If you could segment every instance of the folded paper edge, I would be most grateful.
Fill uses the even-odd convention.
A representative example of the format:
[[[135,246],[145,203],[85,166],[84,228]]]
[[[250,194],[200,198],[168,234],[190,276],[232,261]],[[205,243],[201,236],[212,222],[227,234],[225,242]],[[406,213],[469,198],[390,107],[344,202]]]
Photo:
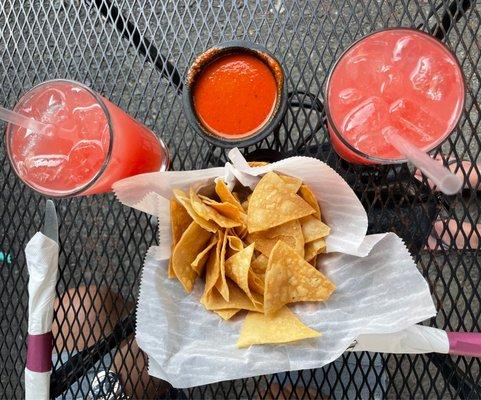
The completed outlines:
[[[338,181],[342,188],[341,195],[348,196],[350,207],[354,210],[350,214],[355,230],[341,230],[337,236],[333,231],[326,241],[328,253],[340,251],[347,254],[358,255],[363,253],[367,254],[369,250],[359,248],[366,237],[368,223],[366,211],[350,186],[337,172],[324,162],[312,157],[300,156],[290,157],[262,167],[250,167],[240,151],[236,148],[228,152],[230,160],[235,163],[234,167],[227,161],[224,167],[217,167],[206,169],[190,171],[168,171],[143,174],[127,178],[117,182],[113,186],[115,196],[121,203],[156,216],[157,207],[156,196],[171,198],[170,194],[176,175],[193,173],[192,182],[188,179],[189,183],[182,183],[185,185],[200,181],[204,179],[215,179],[224,176],[224,180],[229,176],[234,177],[246,186],[251,186],[260,179],[258,175],[274,170],[300,177],[291,171],[283,171],[284,167],[291,170],[297,159],[311,163],[312,169],[321,166],[329,171],[330,178]],[[158,182],[165,174],[167,183],[164,188],[158,186]],[[149,187],[157,183],[158,188],[150,191]],[[318,197],[318,201],[322,204],[323,200]],[[324,203],[331,201],[325,198]],[[132,188],[125,188],[130,184]]]
[[[145,266],[148,260],[152,259],[152,261],[157,261],[159,262],[156,258],[155,254],[157,250],[157,246],[152,246],[148,249],[143,261],[140,276],[139,294],[136,302],[135,317],[135,323],[134,321],[135,329],[135,338],[139,347],[148,355],[147,350],[143,348],[143,346],[139,340],[138,328],[138,313],[140,306],[141,299],[143,298],[144,294],[143,295],[144,288],[145,282],[144,284],[145,274]]]
[[[130,207],[135,208],[148,213],[154,215],[155,211],[155,205],[148,208],[144,207],[141,203],[152,193],[169,198],[171,197],[163,193],[162,194],[163,188],[159,188],[159,191],[150,189],[150,187],[157,183],[161,176],[167,176],[170,180],[175,180],[176,175],[192,172],[195,175],[201,175],[206,173],[209,175],[218,176],[222,176],[224,172],[224,167],[216,167],[212,168],[189,171],[160,171],[136,175],[122,179],[114,183],[112,187],[115,196],[119,202]],[[165,189],[169,190],[167,186]]]

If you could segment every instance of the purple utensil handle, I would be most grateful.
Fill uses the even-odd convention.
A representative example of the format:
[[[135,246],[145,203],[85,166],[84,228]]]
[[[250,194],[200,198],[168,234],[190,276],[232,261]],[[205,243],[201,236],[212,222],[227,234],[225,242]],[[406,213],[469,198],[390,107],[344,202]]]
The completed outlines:
[[[447,332],[449,343],[449,354],[465,356],[481,357],[481,333],[469,332]]]
[[[51,332],[47,332],[47,333],[36,335],[29,334],[27,340],[27,357],[26,366],[30,371],[37,372],[47,372],[51,370],[52,366],[52,359],[53,337]]]

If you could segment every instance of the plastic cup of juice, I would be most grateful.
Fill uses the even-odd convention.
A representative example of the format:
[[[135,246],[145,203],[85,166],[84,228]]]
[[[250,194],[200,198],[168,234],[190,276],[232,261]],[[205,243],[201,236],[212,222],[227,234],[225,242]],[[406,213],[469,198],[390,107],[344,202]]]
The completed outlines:
[[[49,125],[43,131],[39,132],[8,124],[5,137],[8,156],[16,173],[25,184],[44,195],[54,197],[60,197],[95,194],[109,192],[113,183],[123,178],[142,173],[165,170],[169,162],[167,149],[154,133],[108,100],[82,84],[66,80],[52,80],[39,84],[23,95],[13,110]]]
[[[430,35],[416,30],[404,28],[395,28],[375,32],[364,37],[350,46],[336,62],[329,75],[326,88],[328,129],[333,147],[340,156],[347,161],[358,164],[388,164],[405,162],[404,156],[391,146],[382,133],[383,129],[391,126],[397,129],[400,135],[427,153],[446,139],[458,122],[464,106],[465,86],[461,68],[456,58],[446,46]]]

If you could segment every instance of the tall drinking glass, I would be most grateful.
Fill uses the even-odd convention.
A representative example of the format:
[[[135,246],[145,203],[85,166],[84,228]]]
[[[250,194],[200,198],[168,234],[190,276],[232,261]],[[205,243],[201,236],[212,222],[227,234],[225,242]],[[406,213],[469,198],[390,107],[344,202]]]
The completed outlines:
[[[47,124],[43,131],[33,131],[10,124],[6,128],[6,144],[8,156],[17,176],[31,188],[45,195],[53,197],[61,197],[96,194],[110,191],[113,183],[126,177],[142,173],[165,170],[169,165],[168,153],[164,143],[150,130],[108,100],[82,84],[67,80],[51,80],[38,85],[23,95],[14,108],[15,111]]]
[[[398,133],[412,144],[426,152],[437,146],[452,132],[462,113],[465,95],[465,87],[461,68],[456,58],[446,46],[432,36],[417,30],[402,28],[393,28],[372,33],[353,44],[344,52],[335,64],[328,78],[326,89],[327,106],[326,110],[331,143],[338,154],[347,161],[360,164],[384,164],[405,162],[404,156],[389,143],[389,139],[383,134],[386,128],[394,127]]]

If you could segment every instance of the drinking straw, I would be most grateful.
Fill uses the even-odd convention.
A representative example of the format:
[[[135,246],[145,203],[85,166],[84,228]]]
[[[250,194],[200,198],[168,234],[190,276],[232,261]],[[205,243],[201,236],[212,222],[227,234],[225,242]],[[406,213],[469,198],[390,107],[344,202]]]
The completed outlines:
[[[460,191],[463,185],[463,181],[458,176],[454,174],[447,168],[443,166],[441,162],[435,160],[404,138],[398,130],[391,126],[387,126],[382,132],[387,141],[428,177],[433,181],[440,191],[448,195],[452,195]]]
[[[22,127],[26,129],[39,132],[43,130],[49,125],[36,120],[0,106],[0,119],[5,121]]]

